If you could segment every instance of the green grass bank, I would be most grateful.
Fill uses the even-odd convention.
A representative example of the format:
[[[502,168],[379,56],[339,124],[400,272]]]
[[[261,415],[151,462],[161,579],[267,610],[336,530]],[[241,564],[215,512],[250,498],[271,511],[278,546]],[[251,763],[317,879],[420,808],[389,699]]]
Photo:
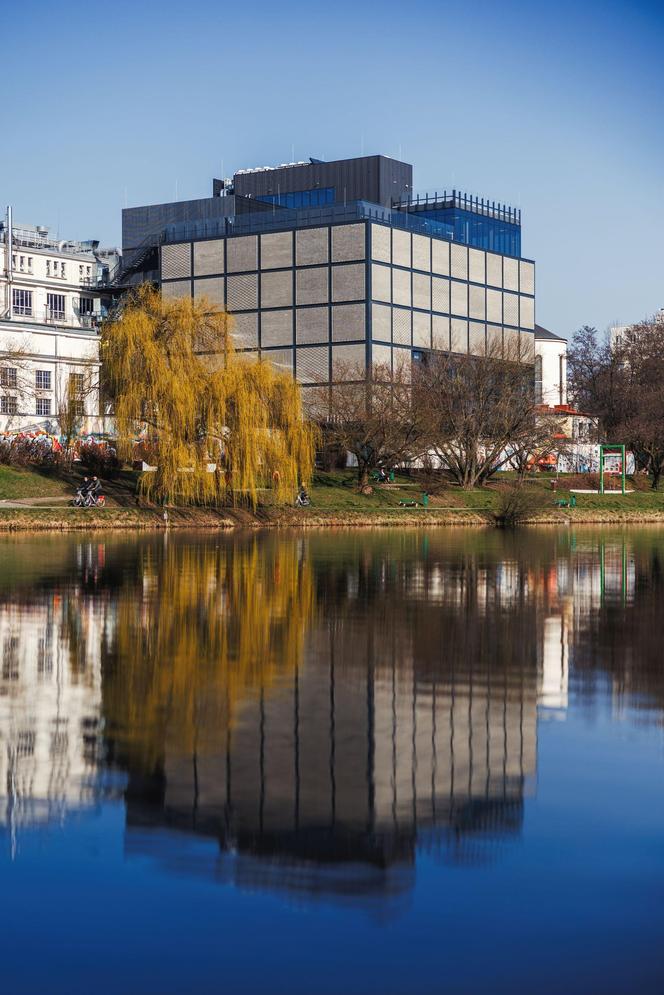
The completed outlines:
[[[167,508],[167,520],[161,507],[136,505],[136,475],[126,470],[103,485],[108,504],[104,510],[72,508],[69,503],[81,473],[56,474],[34,469],[0,466],[0,530],[76,530],[189,528],[282,527],[358,527],[462,525],[493,526],[502,490],[512,482],[506,473],[487,486],[470,491],[399,475],[393,483],[374,485],[371,495],[359,494],[353,471],[317,472],[310,492],[312,504],[305,508],[272,506],[268,491],[260,508],[255,513],[243,509]],[[570,500],[570,485],[577,487],[580,479],[560,477],[556,493],[551,490],[551,479],[541,474],[523,485],[533,497],[533,506],[525,524],[664,522],[664,492],[652,492],[643,479],[629,485],[635,487],[634,493],[576,494],[576,508],[560,507],[555,502]]]

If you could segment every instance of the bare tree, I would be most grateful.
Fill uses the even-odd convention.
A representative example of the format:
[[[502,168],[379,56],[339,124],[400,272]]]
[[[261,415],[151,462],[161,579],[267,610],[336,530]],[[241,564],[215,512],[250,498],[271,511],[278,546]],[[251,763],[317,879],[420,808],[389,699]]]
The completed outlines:
[[[664,470],[664,323],[658,316],[635,324],[625,331],[616,347],[599,342],[596,330],[585,326],[573,338],[568,363],[576,403],[599,419],[602,437],[609,442],[624,442],[632,449],[639,464],[651,475],[653,489],[657,489]]]
[[[30,393],[29,366],[25,349],[17,343],[11,341],[0,354],[0,412],[10,418],[7,424],[11,425],[14,417],[20,414],[26,397]]]
[[[426,452],[428,444],[428,421],[424,409],[417,403],[418,397],[411,384],[410,364],[399,365],[393,372],[387,366],[375,364],[368,379],[364,367],[337,368],[336,375],[340,382],[316,392],[312,414],[322,423],[324,440],[327,445],[352,453],[357,460],[359,489],[365,491],[369,488],[370,473],[375,470],[391,468],[415,460]]]
[[[417,408],[426,412],[429,425],[431,448],[441,466],[461,487],[468,489],[485,484],[491,475],[508,463],[513,452],[533,453],[541,441],[532,365],[525,361],[517,346],[496,345],[489,348],[484,356],[437,353],[431,356],[419,375],[414,389],[417,393]]]

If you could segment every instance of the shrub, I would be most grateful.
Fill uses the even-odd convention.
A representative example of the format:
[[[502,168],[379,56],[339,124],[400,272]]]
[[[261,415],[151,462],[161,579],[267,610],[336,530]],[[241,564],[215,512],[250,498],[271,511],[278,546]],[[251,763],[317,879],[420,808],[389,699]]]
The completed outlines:
[[[494,513],[494,517],[497,524],[502,527],[511,528],[523,523],[545,508],[545,499],[541,494],[525,488],[519,484],[502,487],[498,493],[497,504]]]
[[[1,440],[0,445],[0,462],[8,465],[22,467],[31,465],[46,468],[58,466],[62,460],[61,453],[53,450],[51,441],[48,436],[39,436],[18,435]]]
[[[94,475],[108,479],[116,475],[120,467],[120,463],[117,457],[116,450],[105,443],[99,443],[91,440],[81,444],[79,452],[81,463]]]

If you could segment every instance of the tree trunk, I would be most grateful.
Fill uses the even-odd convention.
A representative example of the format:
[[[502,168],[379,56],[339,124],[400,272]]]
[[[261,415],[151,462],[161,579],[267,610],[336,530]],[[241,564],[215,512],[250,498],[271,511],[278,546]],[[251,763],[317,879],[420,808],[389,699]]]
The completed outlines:
[[[362,493],[370,493],[369,472],[369,467],[364,464],[358,467],[358,490]]]

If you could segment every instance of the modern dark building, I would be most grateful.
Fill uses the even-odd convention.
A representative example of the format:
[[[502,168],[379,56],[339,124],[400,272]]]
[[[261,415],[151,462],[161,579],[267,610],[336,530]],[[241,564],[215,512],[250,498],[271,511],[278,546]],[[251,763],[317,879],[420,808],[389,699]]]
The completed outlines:
[[[521,256],[521,212],[504,205],[451,190],[421,197],[413,195],[412,166],[380,155],[330,162],[312,161],[238,171],[231,180],[214,180],[212,198],[128,209],[123,212],[124,284],[152,278],[166,296],[201,295],[234,315],[237,348],[267,357],[281,368],[292,371],[304,386],[331,383],[348,367],[370,369],[372,364],[390,365],[437,350],[479,354],[496,344],[518,345],[523,361],[532,362],[535,319],[535,263]]]

